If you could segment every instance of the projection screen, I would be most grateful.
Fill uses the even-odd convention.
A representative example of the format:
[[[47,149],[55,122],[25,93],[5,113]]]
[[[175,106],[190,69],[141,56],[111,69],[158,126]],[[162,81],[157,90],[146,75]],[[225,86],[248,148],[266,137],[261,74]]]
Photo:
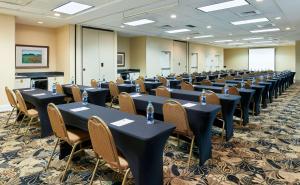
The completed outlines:
[[[253,71],[261,70],[259,71],[266,70],[275,70],[275,48],[257,48],[253,49],[249,49],[249,70],[255,70]]]

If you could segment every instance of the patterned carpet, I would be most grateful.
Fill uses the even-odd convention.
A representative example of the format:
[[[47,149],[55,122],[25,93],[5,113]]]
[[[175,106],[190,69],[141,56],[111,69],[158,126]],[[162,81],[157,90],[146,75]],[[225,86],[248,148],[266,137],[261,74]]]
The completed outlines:
[[[300,184],[300,86],[293,85],[285,93],[273,102],[267,109],[263,109],[261,115],[254,117],[250,117],[250,124],[246,127],[235,127],[234,138],[229,142],[221,144],[219,140],[219,136],[214,136],[213,141],[213,155],[212,159],[207,161],[205,165],[201,167],[197,166],[198,160],[194,157],[193,164],[189,169],[185,168],[188,155],[188,143],[181,142],[180,148],[177,147],[177,143],[174,138],[170,138],[165,148],[164,159],[164,184],[185,185],[220,184],[270,184],[274,185],[285,184]],[[59,179],[66,164],[66,160],[58,160],[58,153],[55,158],[50,167],[45,173],[44,169],[47,164],[48,159],[54,146],[54,137],[43,139],[39,139],[39,127],[37,123],[31,130],[30,142],[25,145],[24,140],[28,139],[16,134],[14,130],[11,126],[4,126],[7,115],[7,113],[0,114],[1,119],[0,130],[0,184],[7,184],[11,185],[22,184],[59,184]],[[67,175],[67,178],[64,184],[88,184],[95,161],[92,150],[86,150],[81,160],[74,161]],[[95,179],[95,184],[100,184],[100,179],[103,185],[110,184],[120,184],[122,177],[105,166],[98,169],[97,176]],[[131,176],[128,184],[132,184],[133,180]],[[23,127],[21,131],[26,130]]]

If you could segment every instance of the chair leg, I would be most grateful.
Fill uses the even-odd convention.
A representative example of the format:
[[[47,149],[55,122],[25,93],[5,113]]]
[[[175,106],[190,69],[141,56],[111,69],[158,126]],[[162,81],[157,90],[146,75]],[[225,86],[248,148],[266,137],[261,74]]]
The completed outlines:
[[[98,164],[99,166],[100,159],[98,158],[94,169],[92,175],[91,179],[89,184],[92,185],[93,183],[94,178],[97,170]],[[101,182],[101,181],[100,180],[100,182]]]
[[[15,109],[15,107],[12,108],[14,109],[12,109],[6,122],[5,125],[7,125],[9,121],[10,120],[13,113]]]
[[[21,111],[19,111],[17,115],[13,124],[13,126],[15,126],[17,122],[19,115],[20,117]]]
[[[70,155],[68,159],[67,164],[65,170],[61,179],[61,182],[64,180],[66,173],[71,162],[71,160],[73,156],[73,154],[76,148],[79,143],[76,143],[73,147]]]
[[[240,115],[241,113],[240,118],[240,126],[242,126],[243,122],[243,110],[241,108]]]
[[[58,145],[58,144],[60,141],[59,137],[57,140],[54,148],[50,158],[48,162],[48,164],[45,170],[46,171],[49,167],[53,157],[56,149]]]
[[[177,145],[178,149],[180,145],[180,141],[179,134],[177,134]]]
[[[25,114],[24,117],[22,119],[21,123],[20,123],[18,128],[17,133],[18,134],[21,128],[21,124],[22,125],[24,121],[27,116]]]
[[[111,109],[113,105],[113,101],[114,99],[112,97],[110,104],[110,109]]]
[[[255,103],[253,103],[252,114],[253,117],[255,114]]]
[[[222,129],[222,133],[221,138],[222,144],[224,142],[224,138],[225,126],[225,121],[221,121],[223,122]]]
[[[188,163],[188,170],[190,166],[190,163],[192,155],[192,151],[193,149],[195,136],[193,136],[191,143],[189,154]]]
[[[24,134],[24,137],[28,135],[27,134],[31,125],[33,118],[34,117],[31,117],[29,122],[27,126],[27,128]]]
[[[125,173],[124,177],[123,178],[122,185],[125,185],[126,183],[127,177],[129,173],[130,169],[131,168],[128,168]]]

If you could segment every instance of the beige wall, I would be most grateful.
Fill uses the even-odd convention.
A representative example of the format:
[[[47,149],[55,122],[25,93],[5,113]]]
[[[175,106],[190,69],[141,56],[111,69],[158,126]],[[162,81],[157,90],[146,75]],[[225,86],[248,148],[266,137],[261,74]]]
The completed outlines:
[[[300,82],[300,41],[296,41],[295,52],[296,52],[295,57],[296,55],[296,78],[297,82]]]
[[[1,15],[0,13],[0,48],[1,56],[0,65],[1,63],[0,72],[1,76],[0,85],[0,111],[5,110],[9,108],[7,100],[4,89],[6,85],[10,88],[14,88],[15,65],[15,17],[13,16]]]
[[[130,67],[133,69],[140,69],[141,76],[142,75],[146,75],[146,37],[133,37],[135,38],[130,38]]]
[[[30,45],[34,45],[49,46],[49,68],[33,69],[16,69],[16,72],[32,72],[55,71],[56,69],[56,60],[57,62],[56,55],[57,50],[56,47],[56,30],[52,28],[39,27],[35,26],[26,25],[20,24],[16,24],[16,29],[15,34],[16,40],[16,44]]]
[[[296,70],[295,61],[296,61],[295,54],[295,46],[278,46],[280,47],[275,47],[275,69],[276,71],[280,71],[289,70],[294,71]],[[235,48],[233,49],[224,49],[224,63],[227,67],[229,69],[248,69],[248,48]]]
[[[118,69],[126,69],[130,68],[130,38],[128,37],[123,37],[119,36],[117,37],[118,41],[117,42],[118,52],[124,52],[125,54],[125,67],[118,67]]]

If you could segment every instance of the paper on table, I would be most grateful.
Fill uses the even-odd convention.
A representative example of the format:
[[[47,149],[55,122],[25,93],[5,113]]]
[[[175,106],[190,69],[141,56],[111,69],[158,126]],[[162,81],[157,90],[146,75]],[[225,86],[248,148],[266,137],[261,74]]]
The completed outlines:
[[[187,103],[182,105],[183,107],[187,107],[187,108],[195,106],[197,104],[191,103]]]
[[[96,88],[94,88],[84,88],[87,90],[92,90]]]
[[[41,93],[37,94],[33,94],[32,96],[42,96],[47,94],[45,93]]]
[[[23,92],[34,91],[36,89],[26,89],[28,90],[23,90]]]
[[[134,120],[131,120],[126,118],[115,122],[113,122],[111,124],[119,127],[122,126],[126,125],[130,123],[134,122]]]
[[[91,108],[85,107],[77,107],[79,108],[69,109],[73,112],[78,112],[90,109]]]
[[[130,96],[134,98],[135,97],[139,97],[143,95],[140,94],[134,94]]]

